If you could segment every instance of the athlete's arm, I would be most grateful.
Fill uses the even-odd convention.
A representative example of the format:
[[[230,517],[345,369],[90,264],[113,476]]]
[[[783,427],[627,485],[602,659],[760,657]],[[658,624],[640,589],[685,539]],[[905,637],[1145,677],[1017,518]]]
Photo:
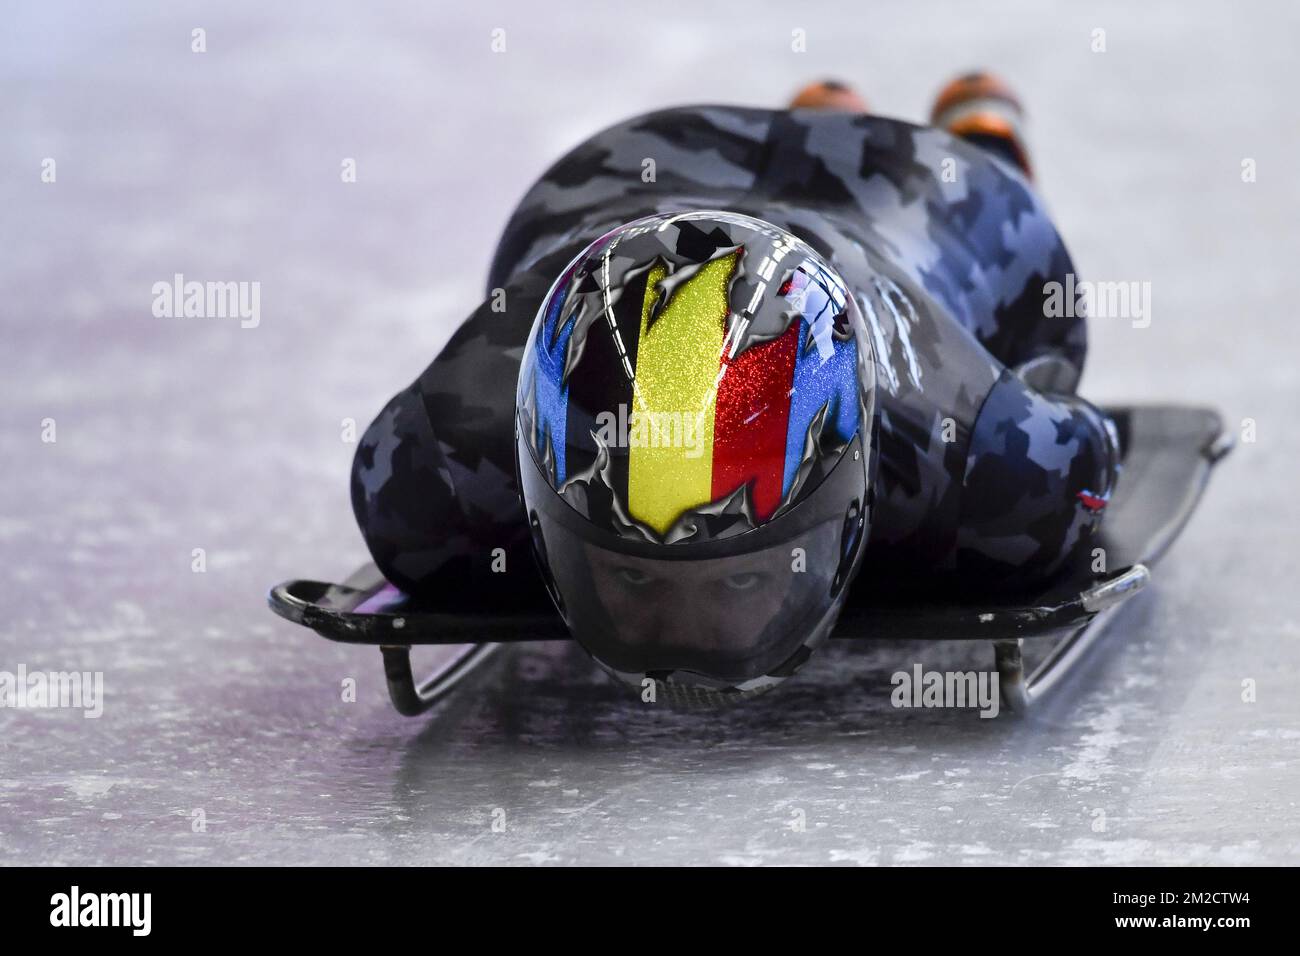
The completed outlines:
[[[1089,560],[1088,550],[1101,523],[1119,467],[1118,443],[1113,425],[1103,413],[1076,395],[1039,393],[1007,369],[988,395],[973,427],[962,488],[955,566],[965,575],[984,581],[1027,584],[1050,577],[1071,559]]]
[[[545,259],[478,306],[416,381],[393,397],[362,436],[354,459],[351,484],[353,510],[368,548],[386,578],[406,592],[428,594],[436,582],[439,597],[453,596],[492,571],[494,549],[504,549],[507,563],[532,561],[523,513],[518,500],[514,458],[514,424],[515,394],[520,358],[536,312],[549,287],[573,253],[563,249]]]

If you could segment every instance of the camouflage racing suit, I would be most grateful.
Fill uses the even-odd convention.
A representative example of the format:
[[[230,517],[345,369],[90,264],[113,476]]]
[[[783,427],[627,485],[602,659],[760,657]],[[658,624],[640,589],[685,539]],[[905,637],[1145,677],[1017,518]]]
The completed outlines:
[[[880,462],[864,576],[955,582],[982,587],[1026,586],[1043,581],[1086,548],[1102,517],[1119,465],[1114,427],[1101,412],[1073,394],[1087,349],[1084,319],[1044,309],[1044,287],[1073,272],[1072,260],[1025,177],[991,153],[940,130],[870,115],[707,106],[664,110],[626,121],[585,141],[552,166],[519,203],[500,240],[488,279],[487,296],[418,379],[389,402],[360,441],[352,476],[352,504],[367,544],[383,574],[405,591],[450,599],[472,589],[498,549],[527,564],[528,533],[517,491],[514,457],[515,392],[520,356],[539,305],[568,262],[594,239],[621,224],[655,213],[713,209],[741,212],[777,225],[809,243],[839,272],[862,306],[876,347]]]

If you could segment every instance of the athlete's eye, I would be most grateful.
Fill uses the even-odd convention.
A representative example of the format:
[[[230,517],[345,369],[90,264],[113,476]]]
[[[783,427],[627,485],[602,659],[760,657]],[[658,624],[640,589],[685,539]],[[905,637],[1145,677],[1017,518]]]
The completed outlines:
[[[616,572],[619,578],[625,583],[635,586],[643,586],[651,582],[654,578],[649,574],[634,567],[617,567]]]
[[[757,573],[739,573],[725,577],[723,581],[727,589],[738,591],[745,591],[753,589],[760,583],[762,576]]]

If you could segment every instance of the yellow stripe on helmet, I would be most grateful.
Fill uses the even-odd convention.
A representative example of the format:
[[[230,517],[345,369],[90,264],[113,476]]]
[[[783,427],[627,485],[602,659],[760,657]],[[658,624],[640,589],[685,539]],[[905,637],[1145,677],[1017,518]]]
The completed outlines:
[[[677,289],[667,307],[650,327],[649,314],[658,294],[655,287],[665,274],[663,267],[654,267],[649,276],[643,303],[636,359],[632,420],[629,424],[628,508],[631,516],[663,534],[684,511],[711,502],[715,396],[728,307],[727,288],[736,260],[735,254],[709,263]]]

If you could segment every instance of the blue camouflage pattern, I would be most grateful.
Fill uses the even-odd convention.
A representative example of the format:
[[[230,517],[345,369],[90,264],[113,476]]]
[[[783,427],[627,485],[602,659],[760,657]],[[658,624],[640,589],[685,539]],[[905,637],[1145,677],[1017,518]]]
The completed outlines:
[[[487,571],[495,547],[522,555],[528,548],[528,526],[519,500],[514,461],[515,386],[526,337],[553,281],[589,242],[626,222],[659,213],[721,208],[765,220],[805,240],[841,275],[868,321],[877,361],[879,460],[864,575],[907,578],[956,575],[969,584],[1020,587],[1045,579],[1087,547],[1101,520],[1117,466],[1115,434],[1103,414],[1073,393],[1087,350],[1083,317],[1044,315],[1043,287],[1073,272],[1073,262],[1038,197],[1020,172],[990,152],[941,131],[883,117],[834,112],[699,106],[662,110],[628,120],[592,136],[556,162],[523,197],[503,232],[489,272],[487,295],[417,381],[391,399],[360,441],[352,476],[353,509],[373,558],[388,578],[406,591],[442,596]],[[1052,391],[1035,390],[1023,368],[1053,366]]]

